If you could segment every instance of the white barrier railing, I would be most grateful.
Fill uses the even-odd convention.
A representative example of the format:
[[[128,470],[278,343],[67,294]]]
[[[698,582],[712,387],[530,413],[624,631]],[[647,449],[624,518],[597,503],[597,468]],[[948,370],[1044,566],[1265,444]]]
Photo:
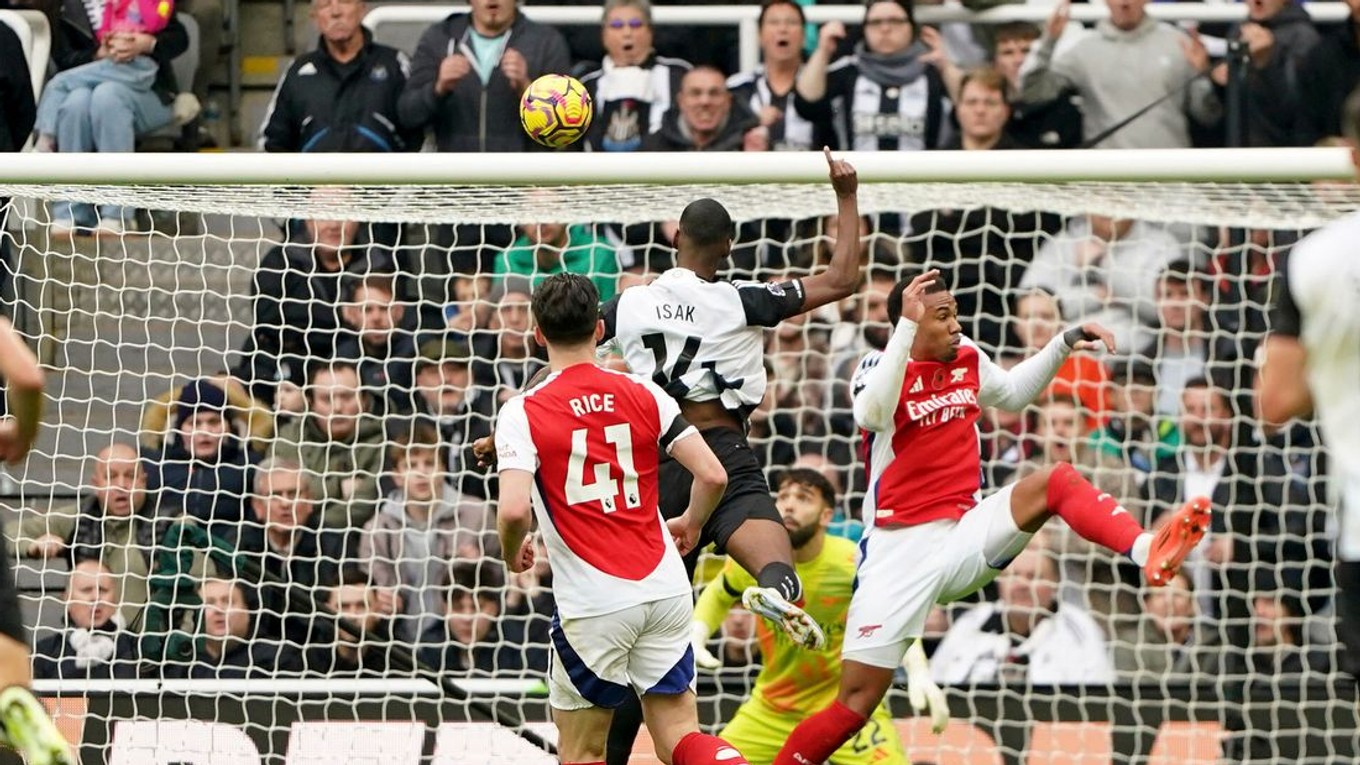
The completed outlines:
[[[757,20],[760,10],[758,5],[735,6],[653,6],[653,23],[659,26],[676,25],[736,26],[739,34],[739,60],[742,71],[751,71],[759,61]],[[997,24],[1015,21],[1043,22],[1051,13],[1053,6],[1042,4],[1003,5],[980,13],[954,6],[917,6],[915,13],[919,23],[962,22],[984,24]],[[383,41],[383,26],[388,25],[430,24],[451,14],[469,10],[465,5],[386,5],[371,9],[364,21],[379,41]],[[1155,3],[1148,5],[1148,13],[1156,18],[1176,22],[1234,22],[1246,19],[1246,4]],[[602,7],[528,5],[520,8],[531,19],[555,25],[597,25],[601,19]],[[814,5],[803,8],[809,21],[813,24],[836,20],[851,24],[860,23],[864,13],[863,5]],[[1302,6],[1317,23],[1335,23],[1348,19],[1349,9],[1344,2],[1316,2]],[[1071,18],[1076,21],[1093,22],[1108,16],[1106,5],[1101,3],[1072,5]]]

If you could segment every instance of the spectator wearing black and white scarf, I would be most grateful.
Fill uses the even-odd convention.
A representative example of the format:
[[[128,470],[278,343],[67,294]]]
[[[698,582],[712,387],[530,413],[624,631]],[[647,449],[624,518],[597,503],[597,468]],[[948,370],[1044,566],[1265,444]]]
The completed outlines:
[[[37,679],[129,679],[137,677],[139,657],[137,637],[126,628],[118,607],[120,589],[116,578],[105,565],[91,558],[78,563],[71,572],[66,593],[66,623],[63,630],[38,642],[33,653],[33,676]]]

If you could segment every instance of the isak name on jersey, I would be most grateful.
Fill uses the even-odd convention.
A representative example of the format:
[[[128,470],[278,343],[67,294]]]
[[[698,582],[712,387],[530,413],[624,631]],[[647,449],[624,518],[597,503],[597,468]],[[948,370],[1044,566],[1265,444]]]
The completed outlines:
[[[694,314],[695,307],[691,305],[677,304],[664,304],[656,306],[656,315],[658,319],[683,321],[691,323],[695,323]]]

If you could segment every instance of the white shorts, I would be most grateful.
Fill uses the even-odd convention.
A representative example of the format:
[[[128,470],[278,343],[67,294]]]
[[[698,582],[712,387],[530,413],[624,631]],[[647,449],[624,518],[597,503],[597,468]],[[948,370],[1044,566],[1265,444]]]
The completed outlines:
[[[552,644],[552,664],[549,674],[549,702],[551,707],[567,711],[592,707],[616,708],[634,693],[680,694],[693,689],[695,669],[690,633],[693,614],[692,596],[682,595],[635,606],[600,616],[570,619],[554,617],[550,633]]]
[[[932,605],[955,601],[991,582],[1025,547],[1034,535],[1018,530],[1010,511],[1010,485],[981,501],[958,521],[942,520],[910,527],[876,527],[869,530],[861,541],[855,588],[849,608],[842,657],[872,666],[892,669],[898,667],[911,641],[921,636]]]

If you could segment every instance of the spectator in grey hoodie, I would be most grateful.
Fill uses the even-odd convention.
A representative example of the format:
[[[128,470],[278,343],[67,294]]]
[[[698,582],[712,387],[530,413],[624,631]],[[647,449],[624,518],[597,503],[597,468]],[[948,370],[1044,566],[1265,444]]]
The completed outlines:
[[[1069,319],[1080,322],[1097,322],[1110,329],[1116,339],[1116,350],[1124,354],[1143,347],[1154,338],[1153,329],[1158,323],[1157,300],[1158,280],[1163,268],[1181,252],[1176,240],[1168,233],[1143,222],[1091,215],[1069,221],[1066,229],[1041,247],[1020,282],[1021,289],[1042,287],[1057,297]]]
[[[420,129],[433,125],[438,150],[462,152],[521,151],[530,148],[531,141],[520,127],[518,112],[519,96],[528,84],[545,73],[568,73],[571,63],[566,42],[556,29],[533,22],[518,13],[517,0],[471,0],[471,14],[455,13],[428,28],[422,36],[412,60],[411,73],[397,106],[401,124]]]
[[[494,519],[484,502],[459,494],[448,481],[444,451],[434,428],[421,422],[393,445],[389,454],[397,487],[382,503],[375,517],[365,526],[359,547],[359,561],[367,567],[374,587],[396,587],[403,608],[393,621],[393,633],[399,640],[413,640],[442,614],[443,582],[447,579],[449,567],[455,559],[475,560],[499,554]]]
[[[1210,71],[1209,57],[1197,38],[1149,17],[1145,11],[1148,0],[1107,0],[1111,16],[1097,23],[1094,34],[1087,35],[1055,56],[1056,43],[1067,27],[1071,2],[1064,0],[1054,9],[1038,47],[1034,67],[1023,76],[1021,98],[1029,103],[1056,99],[1065,89],[1076,89],[1082,100],[1085,139],[1091,139],[1160,98],[1176,91],[1201,73]],[[1099,148],[1190,148],[1190,118],[1204,125],[1216,124],[1223,110],[1209,77],[1192,82],[1182,95],[1168,98],[1098,144]],[[1226,83],[1226,71],[1213,69],[1213,79]]]

